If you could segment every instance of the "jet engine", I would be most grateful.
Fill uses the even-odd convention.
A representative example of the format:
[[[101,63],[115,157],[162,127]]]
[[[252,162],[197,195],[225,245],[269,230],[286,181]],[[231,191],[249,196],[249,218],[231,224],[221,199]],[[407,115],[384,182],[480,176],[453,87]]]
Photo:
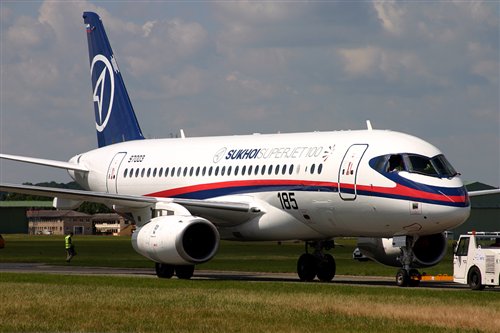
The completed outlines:
[[[170,216],[162,216],[154,218],[151,221],[135,231],[132,236],[132,244],[134,249],[140,254],[156,262],[177,265],[189,265],[202,263],[211,260],[218,250],[220,237],[218,231],[214,225],[207,220],[199,217],[172,215]]]
[[[446,253],[447,243],[445,235],[443,233],[433,234],[434,235],[418,236],[418,237],[413,246],[414,260],[411,267],[417,268],[421,268],[433,266],[440,262]],[[359,237],[357,245],[363,255],[385,265],[397,267],[401,267],[401,263],[398,259],[401,255],[400,247],[393,247],[393,238],[369,238]]]

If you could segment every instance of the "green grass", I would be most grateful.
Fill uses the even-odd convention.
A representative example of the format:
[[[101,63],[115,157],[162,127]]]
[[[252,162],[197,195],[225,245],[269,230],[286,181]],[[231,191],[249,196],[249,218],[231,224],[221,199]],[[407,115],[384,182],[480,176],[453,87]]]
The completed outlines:
[[[0,279],[0,332],[222,332],[419,332],[497,332],[500,328],[500,299],[497,293],[479,293],[470,291],[409,289],[378,287],[357,287],[317,283],[251,282],[198,280],[194,281],[154,279],[135,277],[73,276],[41,274],[24,274],[2,273]]]
[[[30,273],[0,273],[0,332],[290,332],[498,332],[500,328],[500,299],[497,292],[473,292],[467,289],[450,289],[446,290],[371,286],[352,286],[336,284],[250,281],[154,279],[143,277],[80,276]],[[272,272],[295,272],[297,258],[303,251],[303,243],[286,242],[280,245],[268,242],[250,243],[222,242],[218,255],[208,263],[200,265],[196,269]],[[121,267],[152,267],[152,263],[134,252],[127,237],[86,236],[73,238],[78,253],[71,265]],[[0,250],[0,262],[29,262],[65,265],[64,238],[59,236],[4,235],[6,247]],[[336,258],[338,274],[393,276],[396,269],[371,262],[357,262],[350,258],[356,242],[351,239],[339,239],[333,253]],[[432,270],[440,273],[451,273],[451,251],[443,261]]]
[[[214,259],[207,263],[197,266],[197,269],[268,272],[295,272],[298,257],[304,252],[304,243],[285,242],[279,245],[275,242],[266,242],[248,243],[223,241],[217,254]],[[153,266],[152,262],[142,257],[133,250],[129,237],[91,236],[73,236],[78,255],[73,260],[71,264],[77,266],[148,268]],[[19,262],[42,263],[54,265],[65,265],[64,236],[56,236],[4,235],[6,247],[0,250],[0,262]],[[341,239],[336,239],[337,247],[331,251],[335,258],[337,266],[337,274],[350,275],[362,275],[393,276],[397,268],[385,266],[374,262],[359,262],[352,259],[352,252],[356,246],[356,241],[352,239]],[[448,253],[442,262],[437,266],[423,270],[430,274],[452,274],[452,259],[451,246]]]

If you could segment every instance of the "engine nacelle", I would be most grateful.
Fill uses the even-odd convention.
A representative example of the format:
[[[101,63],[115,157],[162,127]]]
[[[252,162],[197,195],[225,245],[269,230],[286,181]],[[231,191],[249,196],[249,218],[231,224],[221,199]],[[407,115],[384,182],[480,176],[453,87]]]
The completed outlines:
[[[207,220],[199,217],[171,215],[172,216],[162,216],[154,218],[151,221],[135,231],[132,236],[132,246],[138,253],[156,262],[175,265],[198,264],[208,261],[213,258],[218,249],[220,237],[218,231],[214,225]]]
[[[421,268],[433,266],[440,262],[446,253],[447,243],[446,236],[442,233],[423,236],[419,236],[413,246],[414,260],[412,267],[417,268]],[[401,267],[401,263],[398,259],[401,255],[400,247],[393,247],[393,238],[366,238],[358,238],[358,243],[357,245],[363,255],[385,265],[397,267]]]

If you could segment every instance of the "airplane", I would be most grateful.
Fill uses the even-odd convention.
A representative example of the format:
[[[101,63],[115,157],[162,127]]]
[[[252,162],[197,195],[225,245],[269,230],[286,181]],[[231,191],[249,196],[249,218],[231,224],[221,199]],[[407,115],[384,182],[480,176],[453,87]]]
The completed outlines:
[[[180,138],[146,139],[142,132],[101,19],[95,12],[84,12],[83,17],[87,35],[98,148],[75,156],[66,162],[4,154],[0,154],[0,158],[64,169],[85,191],[0,183],[0,191],[24,193],[54,197],[54,207],[61,209],[74,209],[84,201],[102,203],[136,223],[136,229],[132,236],[132,246],[137,252],[155,263],[157,277],[189,279],[193,276],[195,265],[209,261],[216,255],[220,240],[253,241],[304,240],[305,251],[297,260],[297,274],[301,281],[331,281],[337,272],[334,256],[325,252],[333,248],[335,237],[358,237],[358,246],[363,254],[384,264],[397,267],[396,284],[400,286],[418,286],[419,268],[435,265],[445,256],[447,243],[443,232],[464,223],[470,214],[469,196],[485,194],[489,191],[468,194],[458,174],[439,149],[424,140],[407,134],[385,130],[375,130],[367,120],[367,130],[242,135],[211,137],[186,137],[182,131]]]

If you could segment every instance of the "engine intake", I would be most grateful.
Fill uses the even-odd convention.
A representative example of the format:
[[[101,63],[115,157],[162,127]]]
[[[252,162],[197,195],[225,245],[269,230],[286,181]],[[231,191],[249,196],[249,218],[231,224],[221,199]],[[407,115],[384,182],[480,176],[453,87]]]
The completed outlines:
[[[443,233],[433,234],[434,235],[419,236],[413,247],[414,258],[413,267],[418,268],[430,267],[435,265],[440,262],[446,253],[447,243],[445,235]],[[399,247],[392,247],[392,238],[368,238],[360,237],[357,245],[361,252],[365,256],[378,262],[389,266],[400,267],[401,263],[397,258],[401,255],[401,251]]]
[[[172,216],[162,216],[154,218],[148,223],[142,227],[136,230],[132,236],[132,246],[138,253],[156,262],[175,265],[198,264],[208,261],[213,258],[218,249],[220,237],[218,231],[214,225],[207,220],[199,217],[171,215]]]

